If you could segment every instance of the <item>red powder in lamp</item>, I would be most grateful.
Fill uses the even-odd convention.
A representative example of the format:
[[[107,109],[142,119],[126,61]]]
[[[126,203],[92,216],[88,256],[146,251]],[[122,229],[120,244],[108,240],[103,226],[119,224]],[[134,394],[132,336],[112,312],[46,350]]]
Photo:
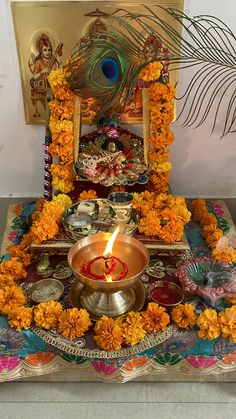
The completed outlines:
[[[164,281],[162,286],[157,286],[150,291],[151,298],[154,300],[158,303],[164,305],[174,305],[179,303],[182,299],[182,294],[180,290],[176,287],[174,285],[170,284],[166,281]]]

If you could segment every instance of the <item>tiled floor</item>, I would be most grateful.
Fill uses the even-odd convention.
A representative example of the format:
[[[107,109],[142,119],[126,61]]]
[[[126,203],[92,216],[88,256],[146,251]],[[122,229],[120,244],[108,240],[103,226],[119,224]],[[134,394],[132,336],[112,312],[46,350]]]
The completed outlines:
[[[162,419],[224,419],[236,419],[236,398],[235,383],[220,382],[221,377],[216,375],[216,382],[208,383],[201,382],[197,383],[189,382],[131,382],[124,384],[108,384],[88,382],[13,382],[0,384],[0,419],[55,419],[124,419],[151,419],[155,418]],[[0,199],[0,238],[4,227],[8,204],[18,200],[8,200]],[[228,203],[231,213],[235,213],[235,203],[231,199]]]

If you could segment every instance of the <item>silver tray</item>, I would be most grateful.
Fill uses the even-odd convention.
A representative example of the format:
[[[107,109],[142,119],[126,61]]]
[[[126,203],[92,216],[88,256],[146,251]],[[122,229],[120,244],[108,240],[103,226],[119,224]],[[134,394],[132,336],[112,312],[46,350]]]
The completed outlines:
[[[67,235],[71,238],[76,241],[80,239],[89,235],[93,235],[102,232],[112,232],[116,229],[116,225],[109,212],[109,207],[107,199],[93,199],[92,201],[97,203],[99,207],[98,217],[92,221],[92,229],[88,232],[83,233],[71,228],[67,222],[67,217],[75,213],[80,202],[79,201],[71,206],[63,212],[62,217],[62,223],[65,231]],[[138,226],[138,217],[137,213],[133,208],[131,219],[127,224],[121,226],[120,233],[125,234],[130,236],[134,234]]]

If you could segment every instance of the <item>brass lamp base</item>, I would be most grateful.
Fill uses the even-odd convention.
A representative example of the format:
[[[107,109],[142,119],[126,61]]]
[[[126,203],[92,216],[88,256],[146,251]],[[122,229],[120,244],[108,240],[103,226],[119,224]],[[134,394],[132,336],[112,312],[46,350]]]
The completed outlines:
[[[70,293],[70,302],[73,307],[82,308],[86,308],[89,313],[92,320],[96,321],[103,315],[110,317],[117,317],[126,313],[129,311],[137,311],[141,310],[145,302],[146,296],[146,290],[144,285],[139,279],[134,285],[134,286],[126,290],[110,293],[95,291],[81,285],[80,281],[77,281],[72,285]]]
[[[112,293],[98,292],[92,290],[85,287],[84,288],[81,294],[81,304],[94,316],[99,317],[103,315],[110,317],[117,317],[124,314],[130,310],[135,302],[136,296],[135,292],[132,288]]]

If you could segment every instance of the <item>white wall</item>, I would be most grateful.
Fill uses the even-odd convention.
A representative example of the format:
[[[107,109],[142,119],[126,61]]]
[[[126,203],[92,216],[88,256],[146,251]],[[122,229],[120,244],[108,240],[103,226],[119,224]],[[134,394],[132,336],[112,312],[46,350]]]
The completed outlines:
[[[0,196],[38,196],[43,194],[43,156],[44,126],[26,125],[24,119],[23,101],[20,80],[19,68],[9,2],[8,0],[0,0],[0,139]],[[213,136],[209,136],[211,127],[210,122],[197,130],[182,128],[178,124],[173,124],[176,140],[172,148],[172,157],[173,167],[171,179],[171,186],[174,194],[181,194],[185,196],[232,197],[236,196],[236,172],[235,168],[236,156],[236,135],[229,135],[220,140],[220,130],[216,131]],[[188,15],[210,14],[221,18],[235,33],[236,0],[227,0],[225,4],[220,0],[185,0],[185,10]],[[184,81],[180,79],[180,87]]]

